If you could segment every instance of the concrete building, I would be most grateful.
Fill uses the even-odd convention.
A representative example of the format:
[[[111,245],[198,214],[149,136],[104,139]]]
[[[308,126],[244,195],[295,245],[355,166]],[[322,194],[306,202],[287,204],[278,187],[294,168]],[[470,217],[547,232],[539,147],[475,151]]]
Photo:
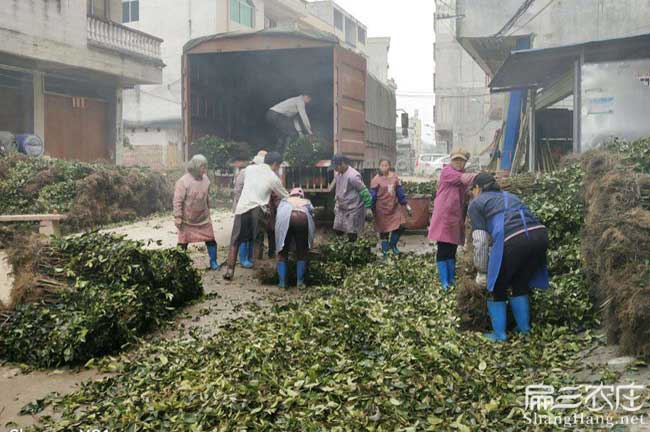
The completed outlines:
[[[389,78],[389,66],[388,55],[390,48],[390,37],[373,37],[367,39],[367,44],[366,51],[368,58],[368,71],[371,73],[383,83],[388,85],[391,80]]]
[[[0,17],[0,36],[3,41],[0,45],[0,130],[37,135],[44,141],[45,154],[55,157],[88,161],[101,160],[121,162],[123,140],[122,117],[122,89],[141,84],[161,83],[163,64],[160,57],[160,38],[122,26],[122,0],[90,0],[86,2],[58,0],[4,0]]]
[[[360,53],[367,54],[367,27],[353,16],[347,12],[335,2],[330,0],[320,0],[318,1],[311,1],[307,3],[307,8],[310,13],[321,20],[334,29],[334,33],[339,39],[343,45]]]
[[[434,114],[436,143],[449,151],[455,146],[460,146],[475,154],[488,144],[497,128],[501,127],[503,112],[500,104],[494,104],[488,88],[489,77],[463,48],[456,39],[458,18],[457,4],[458,0],[437,0],[434,21],[435,42],[434,47],[434,55],[435,71],[434,75],[435,107]]]
[[[509,111],[513,112],[512,118],[517,117],[517,108],[512,100],[519,100],[519,112],[525,107],[526,94],[514,92],[489,94],[488,83],[513,50],[532,48],[537,49],[563,46],[643,34],[650,30],[650,3],[644,0],[588,0],[541,2],[514,0],[492,0],[479,2],[470,0],[438,0],[435,24],[437,41],[435,51],[436,67],[435,88],[442,95],[436,99],[436,127],[441,129],[438,139],[448,136],[456,137],[456,130],[478,130],[487,144],[502,125]],[[572,92],[572,81],[565,77],[557,77],[565,79],[566,86],[554,86],[558,94],[546,94],[544,103],[537,107],[555,110],[546,114],[552,123],[565,125],[569,129],[574,127],[572,119],[576,113],[572,113],[573,101],[564,99]],[[449,89],[456,92],[459,100],[474,99],[483,101],[483,115],[477,115],[472,104],[458,110],[458,104],[444,99]],[[477,75],[473,77],[472,95],[464,96],[460,94],[467,89],[467,72],[469,66],[473,76],[478,71],[477,67],[485,74],[486,80],[481,86]],[[442,48],[446,42],[464,49],[464,61],[458,61],[458,52]],[[518,134],[518,121],[514,126],[506,123],[504,131],[507,139]],[[467,61],[467,55],[471,56],[472,62]],[[572,145],[569,137],[568,148]]]

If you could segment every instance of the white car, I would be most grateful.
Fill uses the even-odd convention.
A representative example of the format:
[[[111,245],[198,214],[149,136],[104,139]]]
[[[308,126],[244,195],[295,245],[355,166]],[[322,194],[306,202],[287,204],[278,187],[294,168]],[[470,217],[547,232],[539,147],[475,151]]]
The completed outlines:
[[[421,154],[416,161],[415,174],[417,176],[432,176],[435,170],[433,166],[435,162],[441,158],[447,157],[443,154]]]

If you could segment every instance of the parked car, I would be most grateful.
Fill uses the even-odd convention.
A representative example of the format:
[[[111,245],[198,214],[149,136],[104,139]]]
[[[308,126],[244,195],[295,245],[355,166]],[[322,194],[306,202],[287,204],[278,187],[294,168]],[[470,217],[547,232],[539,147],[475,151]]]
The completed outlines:
[[[437,160],[446,156],[445,154],[422,154],[416,159],[415,176],[430,176],[434,174],[434,169],[433,165]]]

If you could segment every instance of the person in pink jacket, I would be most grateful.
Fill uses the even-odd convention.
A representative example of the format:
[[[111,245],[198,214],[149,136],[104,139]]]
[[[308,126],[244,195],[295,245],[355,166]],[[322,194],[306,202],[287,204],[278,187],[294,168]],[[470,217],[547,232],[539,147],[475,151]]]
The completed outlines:
[[[437,254],[436,259],[442,288],[446,290],[455,283],[455,258],[458,245],[463,245],[465,236],[465,221],[467,209],[465,196],[477,174],[465,173],[465,166],[470,156],[468,152],[458,148],[451,151],[451,164],[443,166],[438,183],[436,197],[434,201],[434,207],[428,233],[428,240],[437,242]]]

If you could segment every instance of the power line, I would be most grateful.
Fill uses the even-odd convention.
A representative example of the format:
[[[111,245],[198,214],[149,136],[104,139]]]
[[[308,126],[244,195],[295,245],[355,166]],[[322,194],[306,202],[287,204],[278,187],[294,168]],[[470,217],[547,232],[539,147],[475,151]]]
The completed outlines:
[[[517,30],[514,29],[508,34],[511,35],[516,31],[525,27],[526,26],[535,19],[548,8],[551,4],[555,2],[555,0],[550,0],[547,4],[525,23],[519,26],[517,26]]]
[[[517,11],[515,13],[494,36],[497,37],[501,37],[505,35],[505,33],[509,31],[530,7],[536,0],[524,0],[524,1]]]

